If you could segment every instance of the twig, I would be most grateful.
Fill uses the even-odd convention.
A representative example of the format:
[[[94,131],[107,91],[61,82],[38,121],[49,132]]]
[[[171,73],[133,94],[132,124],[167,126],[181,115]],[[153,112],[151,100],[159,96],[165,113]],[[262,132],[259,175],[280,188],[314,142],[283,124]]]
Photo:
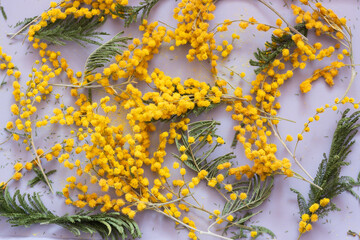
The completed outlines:
[[[11,134],[6,140],[0,143],[0,145],[2,145],[9,141],[11,138]]]
[[[151,206],[155,208],[157,208],[170,204],[177,202],[179,202],[183,200],[185,198],[190,196],[188,195],[186,196],[184,196],[180,198],[178,198],[174,200],[168,201],[164,203],[156,203],[146,202],[142,202],[144,203]]]
[[[162,211],[158,209],[154,210],[166,216],[180,224],[187,228],[195,231],[199,233],[200,234],[208,235],[219,238],[219,239],[232,240],[234,239],[226,237],[225,237],[214,233],[209,231],[203,231],[190,226],[181,221],[174,217],[165,213]]]
[[[49,187],[51,192],[54,193],[53,189],[45,172],[44,171],[43,167],[42,169],[41,161],[36,151],[37,151],[35,147],[32,135],[32,132],[31,134],[31,139],[30,137],[32,147],[35,155],[36,157],[36,162],[39,168],[43,175],[46,182]]]
[[[177,29],[169,25],[164,22],[159,20],[158,22],[170,28],[175,29]]]
[[[294,172],[296,171],[290,170],[294,173],[294,177],[298,179],[302,180],[308,183],[321,190],[323,189],[321,187],[306,179],[298,173]]]
[[[30,22],[24,26],[18,31],[9,38],[12,39],[16,36],[20,34],[22,32],[32,24],[37,21],[41,18],[41,15],[38,16]]]
[[[293,158],[295,162],[308,177],[313,181],[315,180],[311,177],[311,176],[306,170],[300,163],[297,159],[295,155],[292,154],[292,153],[287,146],[280,136],[271,122],[269,122],[270,125],[275,135],[287,151],[292,157]],[[313,183],[311,183],[315,186],[320,189],[322,189],[321,187]],[[305,180],[305,178],[301,179],[304,180]]]
[[[234,20],[227,22],[223,22],[215,25],[210,31],[211,32],[212,32],[220,26],[226,24],[237,22],[244,22],[252,24],[261,24],[258,22],[253,22],[246,20],[240,19],[238,20]],[[278,29],[278,27],[267,24],[263,24],[265,23],[262,24],[271,28]],[[216,30],[215,34],[217,32]]]

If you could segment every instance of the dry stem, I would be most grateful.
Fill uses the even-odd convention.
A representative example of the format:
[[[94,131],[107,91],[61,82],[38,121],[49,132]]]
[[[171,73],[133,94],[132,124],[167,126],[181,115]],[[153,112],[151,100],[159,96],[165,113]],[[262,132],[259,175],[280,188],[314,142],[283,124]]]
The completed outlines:
[[[41,163],[41,161],[36,151],[37,151],[35,146],[34,143],[33,138],[31,133],[31,137],[30,139],[33,150],[36,158],[36,162],[40,170],[43,175],[46,182],[49,187],[51,192],[54,193],[53,189],[50,183],[48,178],[43,169]]]
[[[209,231],[203,231],[190,226],[181,221],[174,217],[169,215],[158,209],[156,209],[154,210],[164,215],[187,228],[192,230],[198,232],[199,234],[208,235],[219,238],[219,239],[232,240],[232,238],[225,237],[214,233]]]
[[[296,157],[290,150],[280,136],[278,132],[275,128],[273,124],[270,121],[269,123],[275,135],[284,147],[294,160],[295,162],[308,177],[313,181],[315,181],[314,180],[310,174],[307,171],[301,164],[297,159]],[[300,175],[298,174],[300,178],[299,179],[306,181],[313,185],[322,190],[322,188],[314,183],[307,180]]]

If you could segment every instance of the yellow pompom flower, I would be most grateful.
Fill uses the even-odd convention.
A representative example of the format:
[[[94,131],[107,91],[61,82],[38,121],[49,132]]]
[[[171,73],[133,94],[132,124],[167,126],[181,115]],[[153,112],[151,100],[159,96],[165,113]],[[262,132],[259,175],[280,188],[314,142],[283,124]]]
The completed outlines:
[[[330,202],[330,199],[328,198],[324,198],[320,200],[320,204],[323,208],[324,207]]]
[[[29,162],[28,161],[25,165],[25,169],[29,171],[32,170],[33,166],[33,164]]]
[[[174,162],[173,165],[174,170],[175,169],[179,168],[179,163],[178,162]]]
[[[216,216],[220,215],[221,212],[220,211],[216,209],[216,210],[213,211],[213,212]]]
[[[312,214],[310,218],[311,222],[315,222],[318,221],[318,215],[316,214]]]
[[[224,187],[226,190],[230,192],[231,190],[232,192],[232,188],[233,189],[231,184],[226,184]]]
[[[186,173],[186,169],[185,168],[181,168],[180,170],[180,174],[183,175],[187,174]]]
[[[181,190],[181,195],[185,196],[189,194],[189,189],[185,188]]]
[[[231,222],[232,220],[233,222],[234,217],[231,215],[229,215],[226,219]]]
[[[231,199],[235,201],[237,199],[237,195],[235,193],[231,193],[233,194],[230,194],[230,199]]]
[[[217,138],[217,143],[219,144],[223,144],[226,142],[220,137]]]
[[[182,154],[180,158],[182,161],[186,161],[188,158],[189,157],[185,154]]]
[[[298,134],[297,136],[299,141],[303,140],[303,138],[302,134]]]
[[[245,193],[241,193],[239,196],[241,200],[245,200],[247,198],[247,194]]]
[[[21,163],[16,163],[14,166],[15,171],[19,171],[23,168],[23,164]]]
[[[17,181],[21,179],[23,175],[19,172],[16,172],[13,176],[12,178],[15,180],[17,180]]]
[[[307,224],[305,228],[306,230],[307,231],[313,230],[312,229],[312,225],[311,224]]]
[[[306,222],[307,221],[311,218],[310,217],[308,214],[303,214],[301,218],[302,218],[302,221]]]
[[[311,206],[309,209],[310,212],[312,213],[316,212],[319,208],[319,204],[315,203],[312,205]]]
[[[289,142],[293,141],[293,137],[291,135],[287,135],[286,137],[286,141],[290,141]]]
[[[182,152],[186,151],[186,147],[182,145],[179,150]]]

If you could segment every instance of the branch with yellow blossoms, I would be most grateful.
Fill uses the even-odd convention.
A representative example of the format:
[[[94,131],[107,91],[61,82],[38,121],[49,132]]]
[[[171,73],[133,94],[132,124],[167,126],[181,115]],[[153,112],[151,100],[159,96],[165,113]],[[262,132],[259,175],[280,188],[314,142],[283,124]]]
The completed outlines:
[[[309,193],[309,198],[307,202],[303,195],[298,191],[294,189],[291,189],[297,196],[298,203],[301,216],[301,220],[299,224],[299,240],[304,233],[312,230],[312,223],[317,222],[319,218],[326,216],[330,211],[339,210],[333,202],[329,202],[339,195],[344,192],[348,192],[360,201],[360,196],[352,189],[355,187],[360,185],[360,172],[358,175],[356,180],[348,176],[341,176],[341,168],[349,164],[350,163],[345,161],[351,150],[352,145],[356,142],[353,140],[358,130],[357,129],[360,125],[358,122],[360,112],[358,111],[348,116],[347,115],[350,109],[346,109],[343,113],[334,133],[329,155],[324,154],[324,159],[320,162],[314,182],[323,187],[321,190],[311,187]]]
[[[294,26],[266,1],[257,0],[279,17],[274,24],[260,23],[255,18],[226,20],[219,24],[214,23],[216,0],[181,0],[173,10],[176,28],[160,22],[150,22],[146,19],[159,0],[145,0],[136,6],[130,6],[127,0],[83,0],[52,2],[47,10],[23,24],[14,37],[27,30],[26,39],[39,56],[26,78],[16,69],[11,57],[0,48],[0,68],[12,82],[14,103],[11,107],[12,119],[6,126],[14,141],[22,140],[21,146],[32,156],[30,162],[17,161],[12,178],[2,183],[0,201],[9,205],[0,209],[0,215],[7,216],[11,224],[28,226],[32,223],[58,224],[78,235],[82,232],[97,233],[117,239],[126,237],[128,231],[133,238],[141,236],[133,217],[145,210],[158,212],[188,230],[188,237],[195,240],[202,235],[225,239],[255,238],[264,233],[275,239],[275,234],[265,227],[250,224],[252,217],[262,213],[258,208],[271,196],[275,175],[298,178],[311,184],[311,191],[318,193],[307,205],[297,191],[301,209],[300,236],[312,228],[311,222],[317,221],[317,213],[323,212],[330,206],[331,192],[318,176],[313,178],[300,163],[296,151],[311,123],[320,119],[319,114],[328,109],[337,110],[337,105],[351,103],[356,109],[360,105],[347,95],[356,75],[351,31],[345,18],[341,18],[318,2],[301,0],[301,6],[291,5],[296,20]],[[281,106],[278,100],[286,82],[290,80],[296,71],[303,70],[314,61],[332,57],[336,53],[337,60],[313,72],[299,87],[303,94],[309,92],[315,81],[323,77],[328,85],[332,87],[341,67],[351,67],[351,76],[347,90],[340,99],[317,109],[316,114],[308,120],[299,134],[293,150],[288,145],[294,138],[289,135],[282,137],[277,127],[285,119],[277,115]],[[43,179],[52,191],[49,179],[43,168],[49,161],[55,161],[62,167],[69,170],[66,182],[61,188],[65,204],[102,212],[94,215],[80,213],[74,216],[57,217],[44,207],[38,195],[29,198],[32,209],[24,202],[25,195],[16,192],[12,198],[8,191],[13,181],[20,181],[24,170],[32,171],[37,166],[36,174],[42,173]],[[233,77],[235,71],[219,63],[230,56],[240,35],[234,32],[229,40],[218,41],[216,37],[229,29],[235,23],[243,31],[254,26],[259,32],[273,30],[271,40],[265,43],[265,51],[259,48],[250,64],[258,67],[255,79],[247,80],[244,72],[235,74],[251,84],[251,90],[247,93],[239,86],[232,86],[226,76],[220,76],[220,68],[226,68]],[[213,76],[210,82],[192,78],[184,79],[168,76],[161,67],[149,68],[151,61],[164,47],[172,51],[183,46],[188,46],[186,62],[201,61]],[[214,158],[214,151],[226,143],[215,131],[220,121],[194,121],[193,117],[206,114],[216,107],[224,107],[234,121],[235,143],[241,143],[246,157],[238,166],[233,159],[237,158],[232,152]],[[86,60],[84,71],[75,72],[60,51],[55,51],[53,45],[65,47],[67,42],[76,42],[81,45],[93,44],[100,45]],[[112,18],[128,26],[139,20],[140,39],[116,35],[110,41],[102,43],[101,36],[107,34],[96,30]],[[214,210],[206,209],[194,189],[206,186],[222,198],[224,205]],[[50,125],[65,129],[69,135],[60,141],[46,144],[34,137],[37,130],[47,131]],[[282,145],[294,161],[308,177],[306,178],[295,172],[289,159],[278,159],[277,152]],[[192,213],[197,211],[210,217],[207,230],[198,229]],[[26,217],[32,214],[54,220],[27,222],[16,217],[19,211]],[[72,99],[72,103],[64,104],[62,95],[53,93],[56,86]],[[94,101],[86,91],[102,89],[100,100]],[[46,101],[52,102],[46,106],[53,112],[45,116],[37,107]],[[321,38],[337,40],[335,46],[323,47]],[[350,192],[359,182],[346,179],[348,184],[342,189]],[[176,145],[179,152],[171,157],[167,156],[169,145]],[[312,44],[307,32],[313,32],[321,40]],[[140,92],[140,82],[145,83],[148,88]],[[156,134],[160,143],[151,142],[151,137]],[[273,143],[272,135],[280,141],[280,146]],[[125,117],[125,123],[118,123],[119,116]],[[168,161],[173,161],[172,170],[168,167]],[[343,139],[347,144],[351,141],[351,137]],[[347,58],[351,64],[344,63]]]

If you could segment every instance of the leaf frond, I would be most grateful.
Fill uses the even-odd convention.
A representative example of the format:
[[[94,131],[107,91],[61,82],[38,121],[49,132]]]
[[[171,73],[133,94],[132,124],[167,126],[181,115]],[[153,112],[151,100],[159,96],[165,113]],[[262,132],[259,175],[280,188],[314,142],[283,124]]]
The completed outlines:
[[[268,177],[265,181],[261,181],[260,177],[256,174],[253,178],[246,182],[247,188],[242,189],[242,193],[243,192],[247,193],[247,198],[244,200],[238,198],[235,200],[231,200],[226,203],[222,211],[222,215],[226,215],[238,212],[245,210],[250,210],[255,208],[259,206],[270,196],[273,186],[273,177]],[[235,184],[235,188],[237,187]]]
[[[151,10],[160,0],[145,0],[141,2],[140,2],[138,6],[124,6],[118,3],[117,3],[115,7],[115,11],[112,11],[112,14],[116,15],[123,19],[124,19],[124,23],[125,27],[129,27],[130,24],[137,22],[139,16],[141,20],[145,19],[149,14]]]
[[[14,226],[30,226],[34,224],[55,224],[63,227],[67,229],[75,235],[78,236],[82,233],[88,233],[92,235],[97,232],[105,239],[117,239],[120,237],[123,239],[127,239],[131,236],[133,238],[141,237],[141,233],[138,226],[135,221],[124,216],[117,212],[94,214],[92,210],[87,212],[81,211],[74,215],[70,215],[56,216],[48,209],[44,205],[38,193],[31,194],[21,194],[18,189],[12,197],[10,194],[7,187],[0,186],[0,216],[8,217],[7,221]]]
[[[254,71],[257,75],[258,74],[269,67],[272,62],[281,54],[283,49],[289,49],[295,46],[295,44],[293,40],[292,39],[290,34],[284,34],[284,35],[280,37],[273,35],[271,37],[271,42],[266,41],[265,45],[266,49],[264,50],[257,49],[257,52],[254,52],[254,54],[255,60],[250,59],[249,63],[252,67],[253,66],[259,67],[254,70]],[[294,28],[299,31],[302,35],[307,36],[307,29],[304,23],[300,23],[296,25],[295,24]]]
[[[327,158],[326,153],[323,158],[318,167],[317,173],[314,179],[314,183],[320,186],[322,190],[313,186],[310,186],[310,190],[308,194],[308,199],[307,203],[301,193],[294,189],[290,189],[297,194],[299,208],[301,214],[309,213],[309,208],[312,204],[317,203],[324,198],[329,198],[330,200],[336,197],[340,194],[346,191],[353,195],[356,199],[360,200],[360,197],[352,189],[356,186],[360,185],[359,177],[356,181],[351,177],[347,176],[341,176],[341,170],[343,166],[349,165],[349,163],[345,161],[347,156],[351,152],[350,148],[355,142],[353,139],[357,132],[357,129],[360,125],[356,123],[360,117],[360,113],[359,111],[347,116],[350,109],[346,109],[340,119],[334,132],[329,154]],[[330,212],[338,209],[335,204],[332,203],[321,208],[317,211],[318,216],[321,217],[325,216]]]
[[[202,170],[206,170],[208,173],[207,177],[210,178],[216,176],[219,170],[217,169],[218,165],[227,162],[231,161],[235,156],[232,152],[213,159],[209,161],[211,154],[221,145],[217,143],[210,145],[207,139],[209,136],[211,139],[219,137],[216,134],[216,128],[220,123],[216,121],[212,120],[201,121],[195,122],[188,124],[188,130],[183,132],[181,140],[175,139],[176,145],[180,152],[180,148],[183,144],[186,148],[186,151],[182,154],[186,154],[189,158],[183,163],[191,169],[199,173]],[[195,143],[191,144],[188,143],[188,138],[192,136],[195,140]],[[175,155],[176,158],[180,159],[180,156]]]
[[[5,11],[3,6],[0,5],[0,11],[2,15],[2,16],[6,22],[7,19],[7,15]]]
[[[102,25],[103,25],[106,20],[107,19],[101,20],[104,17],[100,15],[89,18],[84,17],[74,18],[73,16],[69,16],[65,19],[59,19],[54,22],[49,21],[47,26],[44,27],[35,33],[34,37],[40,39],[44,40],[56,45],[65,45],[67,41],[71,42],[75,42],[84,47],[86,43],[98,45],[102,45],[97,40],[102,40],[101,35],[109,35],[104,32],[97,32],[96,29]]]
[[[35,175],[37,176],[32,179],[28,181],[28,186],[33,187],[38,183],[40,182],[44,182],[46,185],[47,183],[44,177],[44,176],[41,171],[37,168],[33,168],[33,171],[37,174]],[[56,171],[57,170],[52,170],[44,174],[48,177],[55,173]],[[48,181],[51,183],[52,183],[52,181]]]
[[[126,48],[127,41],[131,40],[133,38],[126,37],[122,37],[122,36],[124,32],[121,32],[117,34],[111,39],[99,47],[93,52],[91,53],[86,61],[85,66],[85,76],[92,74],[95,69],[99,68],[104,67],[106,63],[111,61],[111,59],[117,55],[119,55],[123,53],[122,48]]]

